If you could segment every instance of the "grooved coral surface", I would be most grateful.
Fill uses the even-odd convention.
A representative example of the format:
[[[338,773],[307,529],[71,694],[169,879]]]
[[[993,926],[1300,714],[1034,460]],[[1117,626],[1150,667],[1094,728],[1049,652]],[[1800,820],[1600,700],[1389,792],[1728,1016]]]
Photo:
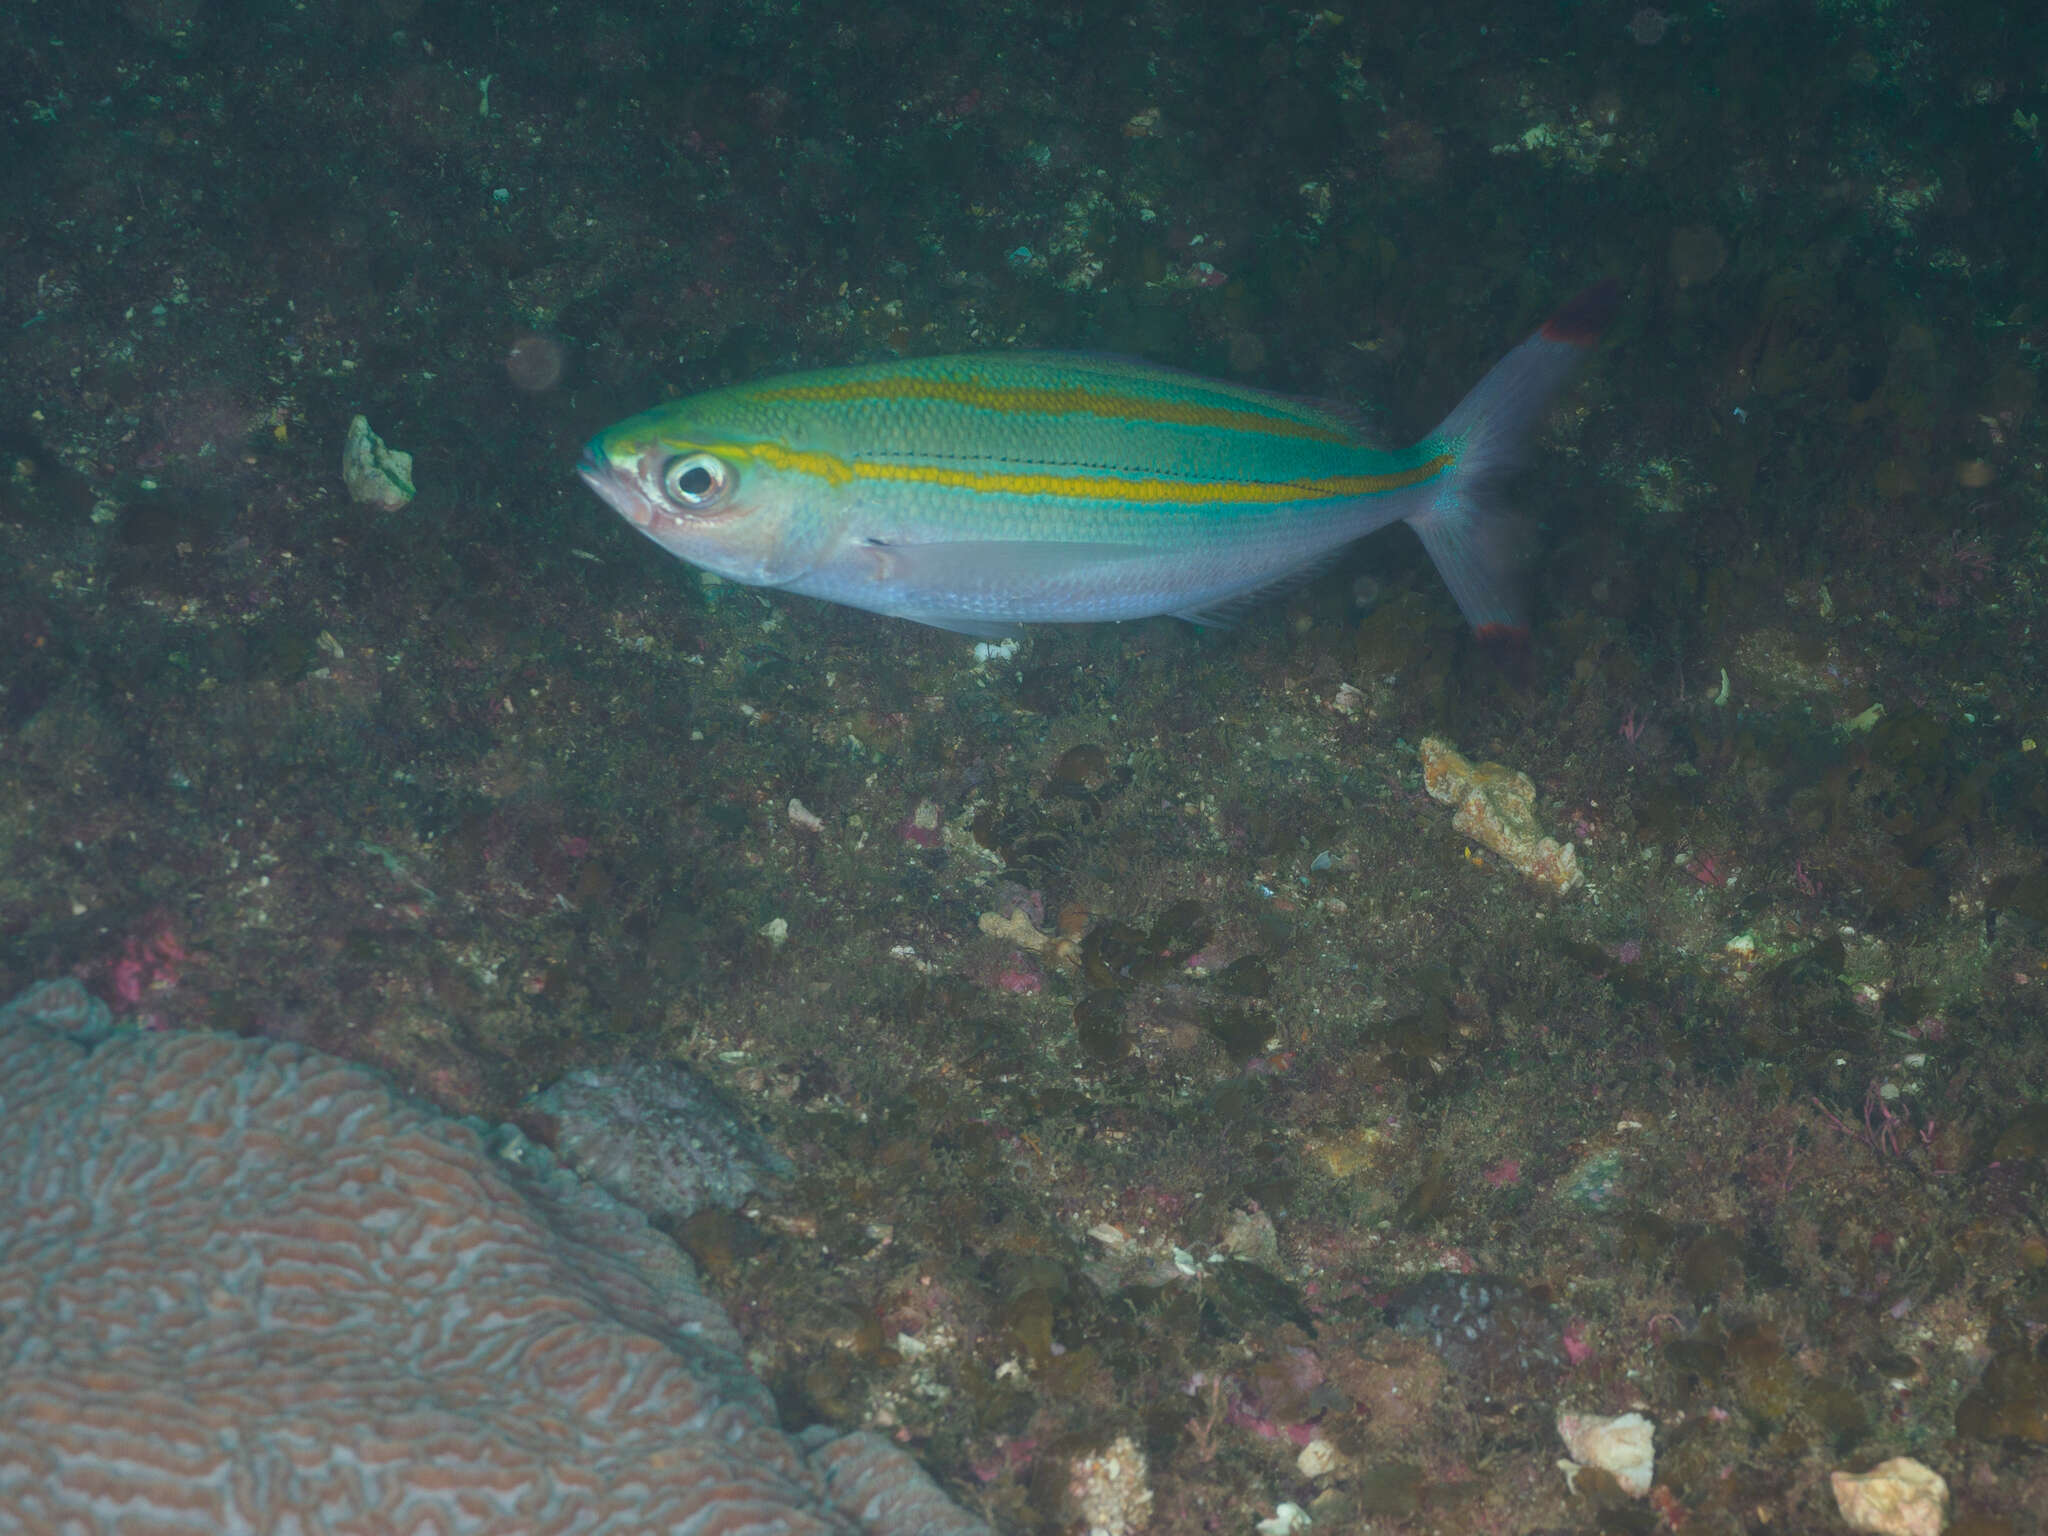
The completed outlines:
[[[414,1533],[472,1536],[711,1531],[970,1533],[984,1529],[946,1500],[905,1455],[870,1435],[784,1435],[723,1311],[698,1288],[687,1259],[632,1211],[562,1173],[536,1178],[491,1158],[471,1129],[401,1097],[371,1073],[297,1047],[205,1035],[119,1035],[94,1048],[32,1019],[0,1016],[0,1531],[107,1536],[185,1532]]]

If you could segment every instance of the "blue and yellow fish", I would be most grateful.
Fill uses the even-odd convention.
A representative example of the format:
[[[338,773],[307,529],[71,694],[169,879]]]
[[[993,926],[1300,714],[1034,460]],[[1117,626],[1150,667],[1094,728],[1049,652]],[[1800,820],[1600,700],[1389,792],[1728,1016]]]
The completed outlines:
[[[892,362],[779,377],[686,398],[614,425],[589,443],[578,472],[603,499],[664,549],[731,581],[819,598],[974,635],[1010,634],[1025,623],[1127,620],[1168,613],[1199,623],[1226,623],[1246,606],[1295,583],[1352,542],[1399,520],[1416,530],[1467,619],[1484,636],[1525,633],[1511,519],[1487,493],[1616,307],[1617,289],[1609,282],[1583,292],[1495,366],[1431,435],[1403,451],[1368,447],[1344,411],[1139,363],[1064,354],[999,353]]]

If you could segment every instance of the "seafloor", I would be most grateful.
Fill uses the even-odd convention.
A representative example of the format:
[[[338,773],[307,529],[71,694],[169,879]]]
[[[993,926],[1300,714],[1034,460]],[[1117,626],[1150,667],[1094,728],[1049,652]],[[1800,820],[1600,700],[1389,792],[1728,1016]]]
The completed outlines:
[[[882,1427],[1000,1530],[1246,1531],[1305,1512],[1319,1531],[1841,1530],[1828,1474],[1909,1455],[1947,1479],[1953,1535],[2035,1531],[2048,1498],[2048,677],[2042,356],[2048,345],[2048,22],[2035,4],[1737,0],[1721,5],[915,6],[16,0],[1,10],[0,993],[75,973],[138,1025],[295,1038],[373,1064],[454,1110],[500,1118],[566,1070],[640,1056],[690,1062],[746,1107],[797,1168],[743,1205],[672,1224],[733,1311],[789,1423]],[[1420,433],[1559,300],[1611,275],[1627,302],[1517,491],[1543,529],[1532,657],[1518,670],[1480,651],[1405,531],[1230,632],[1171,622],[1035,632],[1008,656],[898,621],[702,582],[603,508],[570,473],[585,437],[669,394],[800,366],[1009,346],[1103,349],[1365,407],[1391,441]],[[1587,883],[1560,898],[1460,836],[1419,786],[1423,735],[1524,771]],[[1647,1498],[1557,1471],[1559,1409],[1653,1419],[1657,1486]],[[354,414],[413,457],[418,499],[391,513],[350,502],[337,463]],[[1108,1447],[1151,1497],[1088,1484]]]

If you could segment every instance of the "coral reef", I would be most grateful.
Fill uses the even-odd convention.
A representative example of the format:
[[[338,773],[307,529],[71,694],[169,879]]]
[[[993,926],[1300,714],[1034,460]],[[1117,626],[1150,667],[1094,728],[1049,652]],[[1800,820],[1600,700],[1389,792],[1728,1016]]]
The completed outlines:
[[[563,1173],[542,1180],[491,1159],[472,1130],[396,1095],[374,1074],[297,1047],[204,1035],[114,1035],[93,1048],[39,1020],[65,1013],[46,993],[0,1022],[0,1526],[15,1530],[101,1529],[113,1508],[123,1529],[434,1531],[474,1536],[676,1531],[781,1519],[789,1530],[968,1536],[984,1527],[947,1503],[904,1453],[869,1435],[785,1437],[724,1313],[697,1286],[687,1259],[632,1211]]]
[[[9,151],[0,179],[0,996],[64,977],[86,986],[25,1007],[69,1028],[285,1041],[375,1069],[448,1112],[522,1124],[534,1089],[623,1061],[692,1063],[798,1164],[726,1207],[651,1219],[689,1253],[786,1425],[881,1432],[1006,1531],[1060,1528],[1070,1459],[1129,1435],[1145,1454],[1153,1532],[1304,1530],[1839,1530],[1830,1476],[1912,1456],[1945,1479],[1961,1532],[2019,1536],[2048,1508],[2048,1077],[2041,1022],[2048,979],[2048,315],[2047,6],[1872,0],[1655,7],[1393,0],[1367,7],[788,6],[461,4],[0,4]],[[1611,276],[1627,302],[1502,498],[1527,520],[1528,646],[1477,644],[1408,531],[1388,529],[1223,632],[1163,621],[958,638],[690,576],[589,496],[572,467],[593,431],[664,398],[815,366],[1008,348],[1086,349],[1340,403],[1382,444],[1409,440],[1565,295]],[[1420,775],[1425,737],[1527,773],[1534,819],[1587,876],[1562,899],[1450,824]],[[1555,1472],[1560,1407],[1654,1419],[1657,1483],[1595,1510]],[[336,458],[355,416],[414,457],[410,506],[352,500]],[[682,1160],[686,1190],[757,1159]]]

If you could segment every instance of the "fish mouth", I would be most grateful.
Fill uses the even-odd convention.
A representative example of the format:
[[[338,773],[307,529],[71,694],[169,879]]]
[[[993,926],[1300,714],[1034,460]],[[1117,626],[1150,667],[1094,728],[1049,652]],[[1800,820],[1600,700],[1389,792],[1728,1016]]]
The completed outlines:
[[[596,439],[584,448],[576,467],[579,477],[609,506],[637,528],[649,531],[659,515],[659,509],[652,504],[641,489],[619,470],[602,451]]]
[[[603,495],[604,485],[611,477],[611,467],[607,458],[600,452],[597,441],[593,441],[585,446],[576,465],[576,471],[582,479],[594,489]]]

